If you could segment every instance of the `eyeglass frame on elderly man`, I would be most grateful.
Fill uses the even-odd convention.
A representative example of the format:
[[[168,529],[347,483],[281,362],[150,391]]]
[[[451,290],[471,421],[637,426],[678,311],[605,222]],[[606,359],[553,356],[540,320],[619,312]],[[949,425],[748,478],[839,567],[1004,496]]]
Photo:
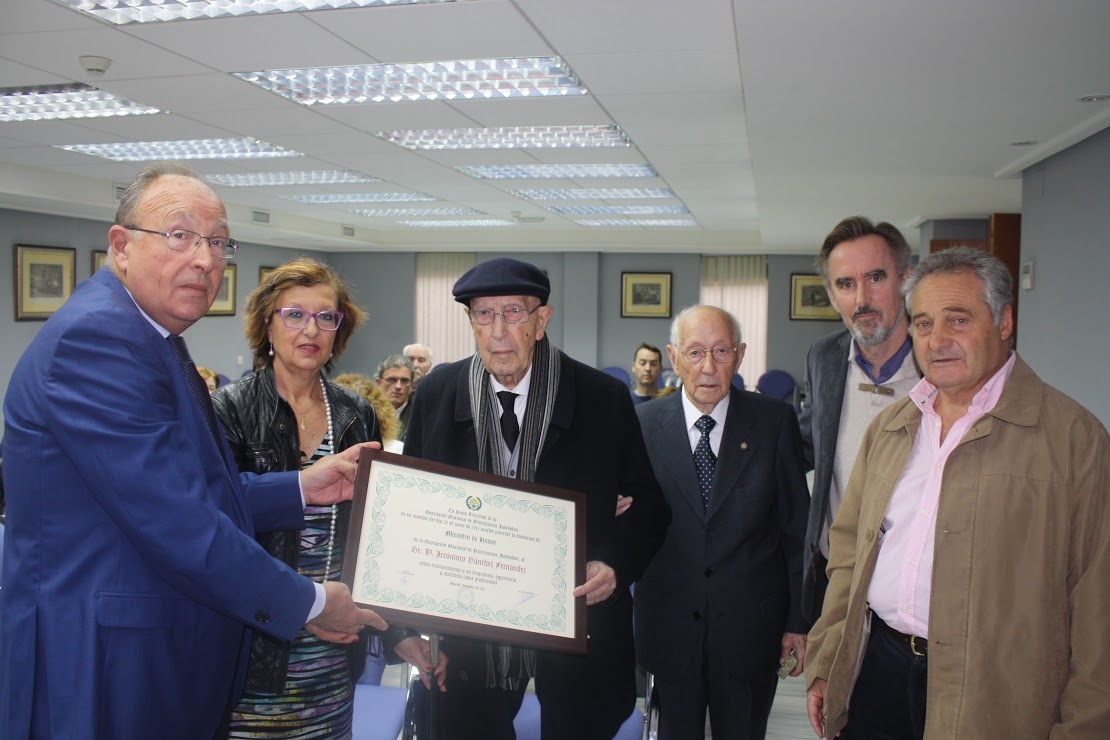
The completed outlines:
[[[322,331],[333,332],[337,331],[340,326],[345,315],[342,311],[325,309],[325,310],[314,312],[309,312],[302,308],[296,307],[282,307],[274,309],[273,313],[280,314],[282,324],[288,329],[294,331],[301,330],[307,327],[310,319],[315,320],[317,328]],[[305,313],[304,321],[298,325],[291,325],[287,317],[287,312],[297,311]],[[323,314],[331,314],[336,316],[335,326],[331,328],[323,325],[318,317]]]
[[[732,347],[716,347],[709,349],[699,347],[683,350],[679,353],[684,359],[688,363],[692,365],[702,365],[708,357],[712,356],[715,363],[720,364],[730,362],[732,358],[737,352],[739,348],[737,345]],[[705,353],[699,357],[697,353]],[[694,356],[690,355],[694,352]]]
[[[484,326],[492,325],[496,320],[496,316],[501,316],[507,325],[518,325],[526,322],[531,314],[538,310],[540,306],[530,309],[517,305],[505,306],[502,311],[498,312],[488,308],[472,309],[468,307],[467,312],[470,322],[475,325]],[[490,317],[488,321],[478,320],[477,315]],[[517,318],[510,320],[510,314]]]
[[[233,259],[239,245],[237,241],[229,237],[220,235],[204,236],[196,232],[186,229],[176,228],[165,232],[143,228],[133,225],[125,225],[124,229],[162,236],[166,241],[166,246],[176,252],[183,253],[191,250],[187,245],[179,248],[173,244],[175,234],[190,234],[194,236],[192,247],[193,251],[199,246],[202,240],[207,241],[209,250],[214,258],[226,261]],[[222,254],[218,252],[218,247],[213,244],[213,240],[224,240],[225,248]]]

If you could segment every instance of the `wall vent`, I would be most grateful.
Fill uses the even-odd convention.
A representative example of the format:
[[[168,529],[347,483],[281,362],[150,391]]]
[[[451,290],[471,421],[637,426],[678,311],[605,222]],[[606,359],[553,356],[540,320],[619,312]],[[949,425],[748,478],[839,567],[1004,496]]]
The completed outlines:
[[[113,184],[114,196],[115,201],[121,201],[126,190],[128,186],[124,184],[115,183]]]
[[[271,214],[265,210],[251,209],[251,222],[255,224],[261,224],[268,225],[271,221]]]
[[[341,225],[341,232],[344,237],[349,237],[351,238],[355,237],[355,229],[353,226],[345,225]]]

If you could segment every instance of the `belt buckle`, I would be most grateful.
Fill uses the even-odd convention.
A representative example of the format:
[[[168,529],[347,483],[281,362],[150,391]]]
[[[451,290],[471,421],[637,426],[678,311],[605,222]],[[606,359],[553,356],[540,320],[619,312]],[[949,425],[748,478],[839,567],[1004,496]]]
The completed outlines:
[[[909,646],[914,656],[920,657],[924,657],[927,655],[926,652],[922,652],[917,649],[916,644],[917,636],[911,635],[909,638]]]

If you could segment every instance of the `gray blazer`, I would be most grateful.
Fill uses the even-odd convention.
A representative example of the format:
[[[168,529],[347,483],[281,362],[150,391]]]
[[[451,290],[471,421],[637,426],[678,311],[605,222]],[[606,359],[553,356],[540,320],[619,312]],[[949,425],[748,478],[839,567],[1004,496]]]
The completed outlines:
[[[805,394],[799,416],[806,470],[814,470],[814,480],[805,539],[802,599],[802,610],[807,619],[815,621],[821,610],[825,583],[824,559],[819,550],[819,543],[828,514],[830,490],[852,337],[846,328],[815,341],[807,354],[803,384]]]

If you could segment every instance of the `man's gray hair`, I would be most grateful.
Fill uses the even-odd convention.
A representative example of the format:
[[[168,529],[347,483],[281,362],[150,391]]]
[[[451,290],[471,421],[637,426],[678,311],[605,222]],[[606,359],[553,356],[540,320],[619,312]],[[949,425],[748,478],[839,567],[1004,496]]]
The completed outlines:
[[[385,372],[390,369],[401,368],[407,369],[413,377],[415,374],[415,367],[411,361],[405,356],[398,354],[388,355],[378,366],[375,377],[380,380]]]
[[[739,322],[731,313],[721,308],[705,304],[698,304],[682,309],[675,317],[670,328],[670,344],[676,348],[680,349],[680,326],[684,319],[694,312],[702,309],[706,309],[716,312],[727,320],[730,326],[732,337],[736,346],[743,342]]]
[[[414,342],[404,347],[401,353],[407,355],[411,348],[419,346],[426,350],[427,357],[430,364],[433,360],[433,351],[429,346],[419,342]]]
[[[901,288],[908,312],[913,293],[923,279],[931,275],[970,272],[982,281],[984,288],[984,299],[990,311],[994,325],[1000,326],[1005,308],[1013,303],[1013,280],[1007,267],[997,258],[983,251],[966,246],[957,246],[929,255],[914,268]]]
[[[158,179],[164,176],[174,175],[193,179],[207,186],[202,176],[187,166],[178,162],[168,161],[159,161],[151,164],[143,168],[135,179],[126,189],[120,201],[114,221],[115,225],[125,226],[134,225],[140,200],[147,189]]]

